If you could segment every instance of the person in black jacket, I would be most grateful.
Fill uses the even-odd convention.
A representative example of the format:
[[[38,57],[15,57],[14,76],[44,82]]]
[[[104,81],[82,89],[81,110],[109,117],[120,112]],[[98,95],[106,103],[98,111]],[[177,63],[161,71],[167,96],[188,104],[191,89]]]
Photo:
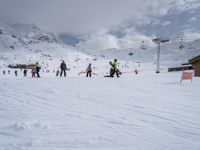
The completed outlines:
[[[66,73],[67,67],[65,62],[63,61],[65,60],[63,60],[60,66],[61,70],[60,76],[61,78],[64,71],[64,75],[66,78]]]
[[[24,69],[23,74],[24,72],[24,77],[27,77],[27,69]]]

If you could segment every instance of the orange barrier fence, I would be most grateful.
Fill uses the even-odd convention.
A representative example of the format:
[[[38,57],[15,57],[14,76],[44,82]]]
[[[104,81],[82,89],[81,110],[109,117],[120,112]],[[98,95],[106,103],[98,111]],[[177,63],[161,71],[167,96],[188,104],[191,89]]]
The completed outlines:
[[[123,74],[126,73],[124,74],[129,73],[133,73],[138,74],[139,71],[137,70],[134,71],[122,72]]]
[[[79,76],[83,74],[87,74],[87,72],[85,71],[80,71],[82,72],[78,73]],[[92,75],[98,76],[98,74],[96,73],[92,73]]]
[[[132,71],[122,72],[122,74],[127,74],[132,73],[139,74],[137,73],[143,71],[141,70],[142,71],[135,70],[136,71]],[[92,75],[99,76],[110,75],[110,73],[108,72],[106,73],[102,73],[98,74],[96,73],[92,73]],[[87,72],[85,71],[80,71],[82,72],[78,73],[79,76],[83,74],[87,74]]]
[[[134,71],[120,72],[123,74],[133,74],[131,73],[139,74],[137,73],[144,71],[142,70],[140,71],[136,70]],[[110,74],[109,72],[105,72],[107,73],[102,73],[96,74],[98,73],[92,73],[92,75],[99,76],[111,75]],[[78,73],[79,76],[83,74],[87,74],[87,72],[85,71],[80,71],[82,72]]]

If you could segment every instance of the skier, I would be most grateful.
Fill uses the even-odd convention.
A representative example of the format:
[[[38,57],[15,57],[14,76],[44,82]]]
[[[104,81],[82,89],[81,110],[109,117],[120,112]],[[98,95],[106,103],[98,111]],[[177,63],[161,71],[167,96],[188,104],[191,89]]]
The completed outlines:
[[[135,74],[138,74],[138,70],[136,68],[135,70]]]
[[[92,71],[92,67],[90,62],[86,70],[87,73],[86,76],[87,78],[88,76],[91,77]]]
[[[8,70],[8,74],[10,75],[10,70]]]
[[[118,79],[119,77],[119,76],[121,73],[117,67],[118,63],[117,65],[117,59],[113,59],[115,60],[113,62],[109,62],[110,66],[111,64],[110,75],[106,76],[103,77],[112,77],[113,79],[115,73],[116,74]]]
[[[114,59],[114,60],[111,65],[112,67],[110,72],[110,76],[113,77],[114,77],[115,72],[117,76],[118,79],[119,77],[119,69],[117,68],[118,64],[117,63],[117,59]]]
[[[25,68],[23,72],[24,73],[24,77],[27,77],[27,70]]]
[[[60,76],[61,78],[64,71],[64,77],[66,77],[66,71],[67,67],[65,62],[63,61],[65,60],[63,60],[60,66],[61,70]]]
[[[32,74],[33,79],[34,78],[36,73],[36,69],[34,67],[31,72]]]
[[[17,70],[15,70],[15,75],[17,78]]]
[[[41,67],[37,61],[36,66],[36,73],[38,78],[40,78],[40,76],[39,72],[41,68]]]
[[[3,69],[3,75],[7,74],[6,73],[5,69],[4,71]]]

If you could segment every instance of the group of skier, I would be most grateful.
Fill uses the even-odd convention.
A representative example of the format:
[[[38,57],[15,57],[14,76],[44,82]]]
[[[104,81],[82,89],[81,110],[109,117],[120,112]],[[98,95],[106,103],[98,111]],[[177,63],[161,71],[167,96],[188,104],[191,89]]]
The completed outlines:
[[[110,66],[111,64],[110,75],[103,76],[105,77],[109,77],[113,78],[116,73],[117,78],[119,78],[121,74],[121,73],[118,68],[118,64],[117,59],[113,59],[115,60],[113,62],[109,62]],[[61,73],[59,69],[58,71],[57,69],[56,76],[59,76],[59,73],[61,78],[63,73],[64,73],[64,77],[66,77],[66,74],[67,66],[64,60],[63,60],[61,64],[60,65]],[[92,77],[92,65],[90,62],[86,69],[86,77]]]
[[[35,77],[40,78],[40,74],[39,73],[41,68],[38,62],[36,63],[34,68],[32,68],[31,72],[33,79]],[[28,69],[24,69],[23,72],[23,76],[26,77],[27,77]],[[18,75],[18,71],[16,70],[15,69],[14,73],[17,78]],[[6,75],[6,71],[4,69],[3,71],[3,75]],[[11,73],[10,69],[9,71],[8,69],[8,75],[12,74]]]
[[[119,78],[121,74],[121,73],[118,68],[118,64],[117,59],[113,59],[115,60],[113,62],[109,62],[109,63],[111,66],[110,70],[110,74],[103,77],[109,77],[113,78],[115,74]],[[64,60],[63,60],[61,64],[60,65],[60,70],[57,70],[56,72],[56,76],[58,76],[62,77],[64,75],[65,78],[67,76],[66,71],[70,69],[67,68],[67,66]],[[40,78],[40,73],[39,73],[41,69],[41,68],[38,62],[36,63],[34,68],[32,68],[31,73],[33,78],[38,77],[36,78]],[[92,77],[92,65],[90,62],[86,69],[86,77]],[[28,70],[26,69],[24,69],[23,72],[24,77],[27,77],[27,74]],[[15,72],[14,71],[16,78],[18,74],[16,69]],[[3,75],[7,74],[6,73],[4,69],[3,71]],[[10,74],[10,70],[8,70],[8,74]]]
[[[68,70],[67,66],[64,60],[63,60],[61,64],[60,65],[61,72],[60,70],[57,70],[56,75],[57,76],[59,76],[59,73],[61,78],[64,73],[64,77],[66,77],[66,70]],[[92,77],[92,66],[90,62],[86,70],[86,77]]]

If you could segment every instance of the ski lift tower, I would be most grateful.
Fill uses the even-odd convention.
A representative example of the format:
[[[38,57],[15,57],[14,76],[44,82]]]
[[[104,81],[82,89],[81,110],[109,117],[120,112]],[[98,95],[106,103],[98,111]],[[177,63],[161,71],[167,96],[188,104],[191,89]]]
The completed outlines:
[[[161,37],[159,38],[153,39],[152,41],[156,44],[158,44],[157,59],[157,66],[156,73],[160,73],[160,55],[161,43],[169,42],[169,39],[166,39]]]

